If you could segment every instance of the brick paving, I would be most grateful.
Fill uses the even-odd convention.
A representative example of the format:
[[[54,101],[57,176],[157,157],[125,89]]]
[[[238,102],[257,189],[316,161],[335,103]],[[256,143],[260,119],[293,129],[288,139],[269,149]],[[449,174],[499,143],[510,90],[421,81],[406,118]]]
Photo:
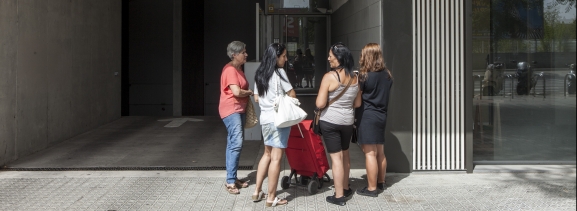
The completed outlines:
[[[306,188],[293,186],[283,191],[279,186],[279,196],[289,200],[289,205],[273,208],[266,208],[264,200],[255,204],[249,199],[254,189],[254,179],[255,171],[241,171],[238,175],[252,180],[250,187],[242,190],[240,195],[229,195],[223,187],[225,176],[224,171],[157,171],[115,171],[37,172],[0,171],[0,210],[183,210],[576,210],[576,173],[487,173],[465,174],[461,172],[397,174],[392,173],[387,176],[388,188],[376,198],[364,197],[356,194],[342,207],[325,202],[325,197],[333,194],[332,184],[325,184],[316,195],[309,194]],[[356,188],[365,187],[364,170],[352,170],[351,175],[351,187]]]

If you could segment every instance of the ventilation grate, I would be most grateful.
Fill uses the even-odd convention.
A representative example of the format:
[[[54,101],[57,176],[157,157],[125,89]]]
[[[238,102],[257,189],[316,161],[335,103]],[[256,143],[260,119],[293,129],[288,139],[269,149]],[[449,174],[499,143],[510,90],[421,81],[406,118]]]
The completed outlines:
[[[413,82],[413,170],[464,170],[465,157],[464,152],[465,147],[464,124],[465,87],[464,78],[465,65],[464,40],[464,1],[444,0],[413,0],[413,73],[414,77]]]

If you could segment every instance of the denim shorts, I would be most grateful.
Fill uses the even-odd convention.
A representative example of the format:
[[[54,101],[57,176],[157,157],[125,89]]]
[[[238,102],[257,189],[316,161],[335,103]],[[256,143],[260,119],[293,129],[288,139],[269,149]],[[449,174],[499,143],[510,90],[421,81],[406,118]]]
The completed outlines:
[[[288,144],[288,140],[290,133],[290,128],[292,127],[279,128],[275,127],[274,123],[270,123],[262,125],[262,130],[264,141],[265,146],[270,146],[276,148],[283,148],[281,149],[287,148]]]

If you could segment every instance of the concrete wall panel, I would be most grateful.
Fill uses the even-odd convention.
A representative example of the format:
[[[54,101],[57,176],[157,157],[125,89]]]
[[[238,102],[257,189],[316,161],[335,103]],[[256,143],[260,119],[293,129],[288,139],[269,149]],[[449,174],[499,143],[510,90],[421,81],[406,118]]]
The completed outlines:
[[[135,110],[129,109],[130,116],[137,116],[144,115],[151,116],[173,116],[172,108],[174,95],[173,94],[173,38],[174,1],[170,0],[139,0],[139,1],[129,1],[129,85],[129,100],[130,108],[135,108]],[[165,107],[165,105],[170,105],[171,109],[157,110],[150,110],[146,111],[145,109],[155,109]]]
[[[383,0],[383,29],[381,33],[383,38],[383,46],[385,60],[387,67],[391,70],[394,77],[394,84],[391,93],[389,107],[389,113],[387,123],[385,152],[389,161],[388,169],[391,171],[407,173],[412,171],[412,126],[413,122],[412,107],[412,88],[413,84],[412,63],[412,1]]]
[[[348,45],[357,64],[362,48],[368,43],[377,43],[381,45],[384,51],[384,55],[387,65],[393,72],[395,80],[391,94],[385,139],[385,153],[389,162],[388,171],[395,172],[410,172],[412,163],[412,97],[411,93],[412,85],[412,50],[411,43],[412,39],[411,1],[377,0],[354,0],[346,3],[337,10],[331,17],[331,42],[342,42]]]
[[[49,1],[27,0],[0,1],[0,39],[2,43],[2,51],[0,57],[0,124],[0,149],[13,154],[0,153],[0,164],[4,164],[67,139],[114,120],[120,118],[120,100],[121,2],[116,0],[86,1],[53,0]]]
[[[351,50],[356,61],[358,61],[362,47],[368,43],[373,42],[381,44],[381,38],[375,39],[374,32],[382,30],[381,21],[381,9],[382,11],[381,1],[375,0],[360,0],[356,1],[349,1],[337,10],[331,17],[331,43],[340,42],[345,43]],[[377,33],[379,37],[380,33]]]
[[[227,45],[231,42],[236,40],[245,42],[248,55],[248,61],[256,61],[256,14],[256,1],[252,0],[242,0],[238,1],[222,0],[205,0],[204,3],[204,50],[205,54],[204,59],[205,103],[204,112],[206,116],[218,116],[218,99],[215,103],[214,99],[219,97],[220,77],[222,69],[230,60],[226,54]]]
[[[17,85],[16,87],[17,69],[17,46],[18,34],[17,11],[17,0],[4,0],[0,2],[0,167],[8,160],[12,160],[15,158],[16,122],[16,107],[17,103],[16,99]]]

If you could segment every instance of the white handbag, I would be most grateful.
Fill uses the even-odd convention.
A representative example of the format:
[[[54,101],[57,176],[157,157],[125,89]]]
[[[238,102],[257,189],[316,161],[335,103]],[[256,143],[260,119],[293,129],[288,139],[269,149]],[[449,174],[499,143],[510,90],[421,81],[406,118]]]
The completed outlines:
[[[281,85],[280,87],[280,82],[281,78],[277,75],[278,82],[277,93],[277,97],[275,101],[274,107],[275,111],[275,121],[274,123],[277,128],[283,128],[292,126],[299,123],[306,118],[307,114],[304,110],[300,108],[300,101],[296,98],[291,97],[285,94],[287,93],[283,91]]]

